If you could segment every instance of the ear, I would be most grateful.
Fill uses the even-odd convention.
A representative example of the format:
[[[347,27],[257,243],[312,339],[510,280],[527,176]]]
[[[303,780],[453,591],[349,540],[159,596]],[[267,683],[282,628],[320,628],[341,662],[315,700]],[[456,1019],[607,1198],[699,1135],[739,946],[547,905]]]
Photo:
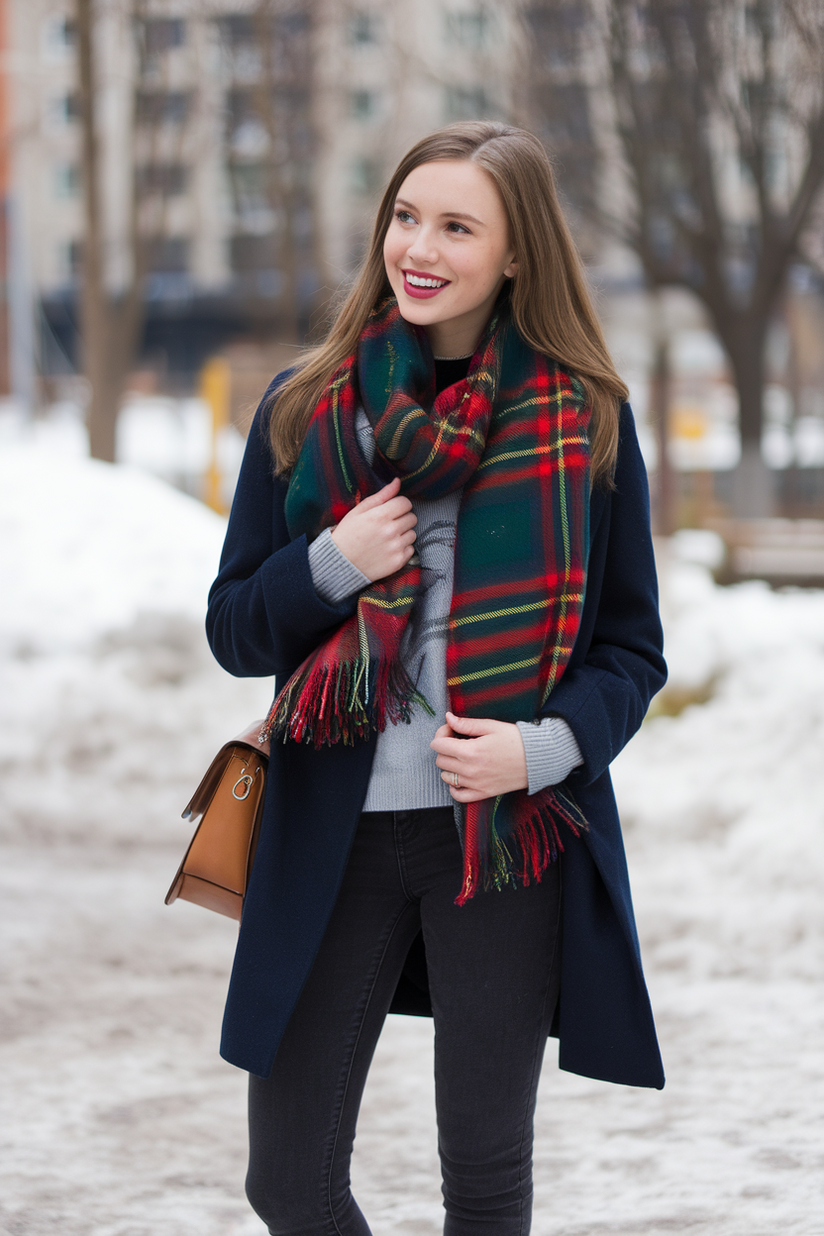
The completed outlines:
[[[519,269],[519,265],[518,260],[514,259],[504,268],[503,275],[509,278],[513,278]]]

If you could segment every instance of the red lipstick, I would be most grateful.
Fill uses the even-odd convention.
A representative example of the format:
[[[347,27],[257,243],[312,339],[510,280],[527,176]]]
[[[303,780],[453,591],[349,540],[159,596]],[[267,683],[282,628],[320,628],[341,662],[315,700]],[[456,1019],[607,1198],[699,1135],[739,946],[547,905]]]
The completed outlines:
[[[435,279],[440,277],[423,272],[402,270],[404,291],[411,297],[418,299],[428,299],[434,297],[452,281],[444,280],[436,287],[419,287],[409,282],[409,275],[422,279]]]

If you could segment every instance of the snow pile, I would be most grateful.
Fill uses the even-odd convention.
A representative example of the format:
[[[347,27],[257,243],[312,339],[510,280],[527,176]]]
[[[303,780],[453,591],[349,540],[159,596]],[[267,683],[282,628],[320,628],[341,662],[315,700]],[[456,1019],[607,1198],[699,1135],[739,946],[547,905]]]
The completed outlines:
[[[182,614],[200,622],[204,609],[204,590],[214,575],[225,524],[218,515],[143,472],[80,458],[72,459],[23,446],[5,446],[0,457],[2,504],[0,511],[0,567],[8,586],[0,620],[0,640],[20,640],[32,651],[49,652],[86,646],[103,632],[129,624],[142,611]]]
[[[189,833],[179,814],[216,747],[267,709],[271,680],[234,681],[213,663],[202,632],[206,595],[217,564],[225,524],[207,509],[144,475],[8,441],[0,452],[0,767],[0,890],[7,942],[0,1038],[5,1084],[0,1098],[0,1232],[39,1235],[248,1236],[262,1229],[244,1202],[244,1080],[215,1055],[235,931],[234,924],[181,902],[167,910],[161,902]],[[696,560],[712,561],[711,543],[682,536],[661,560],[662,597],[671,679],[640,733],[614,764],[640,930],[669,1082],[663,1094],[608,1086],[556,1072],[550,1046],[536,1125],[535,1236],[656,1235],[681,1231],[704,1236],[815,1236],[820,1230],[822,980],[824,924],[824,592],[772,592],[758,583],[721,590]],[[367,1088],[354,1167],[355,1190],[377,1233],[435,1236],[441,1227],[432,1107],[432,1023],[390,1018]]]
[[[704,943],[719,954],[718,963],[727,972],[745,966],[755,974],[820,976],[824,918],[824,761],[821,756],[824,727],[824,593],[812,590],[774,592],[758,581],[727,588],[716,587],[705,570],[676,560],[662,563],[662,599],[670,680],[641,733],[616,762],[614,772],[625,825],[643,845],[678,852],[677,877],[704,891],[699,903],[676,896],[668,906],[701,918]],[[670,941],[669,950],[698,957],[694,929],[689,940]],[[661,896],[658,911],[663,912],[672,890]],[[673,707],[677,716],[660,715]]]
[[[624,1103],[611,1094],[602,1102],[589,1083],[561,1083],[570,1100],[566,1118],[599,1102],[598,1132],[607,1136],[612,1163],[600,1195],[589,1204],[590,1226],[564,1228],[562,1232],[706,1232],[715,1236],[771,1236],[777,1230],[810,1236],[820,1233],[820,1176],[824,1145],[818,1099],[822,1080],[824,888],[824,592],[770,590],[759,582],[718,589],[704,569],[665,555],[661,567],[663,613],[671,678],[641,731],[614,764],[614,778],[624,824],[643,951],[669,1080],[658,1101],[638,1093]],[[586,1188],[589,1178],[578,1172],[570,1187]],[[617,1214],[609,1196],[621,1198]]]
[[[128,392],[118,418],[116,440],[116,456],[118,463],[147,472],[189,494],[200,496],[204,493],[207,474],[214,465],[219,471],[221,500],[226,507],[230,506],[246,441],[233,423],[222,426],[215,432],[211,410],[204,400],[196,397],[177,398]],[[68,398],[51,404],[34,418],[13,401],[0,399],[0,450],[5,450],[6,444],[30,444],[43,453],[63,458],[86,459],[90,451],[84,403]]]
[[[5,596],[0,616],[0,747],[7,770],[0,833],[109,838],[152,835],[178,816],[210,752],[265,710],[270,682],[234,682],[216,666],[206,644],[203,623],[208,588],[216,572],[226,522],[199,503],[140,472],[18,445],[6,445],[0,457],[0,576]],[[148,808],[145,791],[155,796]]]

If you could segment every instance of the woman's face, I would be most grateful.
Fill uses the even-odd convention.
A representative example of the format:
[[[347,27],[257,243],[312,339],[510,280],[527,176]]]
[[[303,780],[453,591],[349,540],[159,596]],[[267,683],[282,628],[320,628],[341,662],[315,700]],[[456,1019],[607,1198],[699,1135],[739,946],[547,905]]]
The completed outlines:
[[[467,160],[430,162],[416,167],[403,182],[395,200],[394,214],[385,238],[383,253],[387,275],[404,320],[425,327],[435,356],[460,356],[474,351],[505,278],[515,274],[517,267],[504,207],[491,175]]]

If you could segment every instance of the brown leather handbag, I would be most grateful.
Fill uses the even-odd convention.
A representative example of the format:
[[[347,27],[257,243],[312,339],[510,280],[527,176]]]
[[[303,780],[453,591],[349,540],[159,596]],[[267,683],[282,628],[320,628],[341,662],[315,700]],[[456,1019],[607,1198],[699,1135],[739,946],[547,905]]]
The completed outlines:
[[[224,745],[213,760],[183,813],[181,818],[198,820],[195,832],[165,899],[167,906],[179,897],[239,921],[256,848],[263,808],[266,769],[268,765],[268,742],[263,748],[248,741],[253,730]]]

